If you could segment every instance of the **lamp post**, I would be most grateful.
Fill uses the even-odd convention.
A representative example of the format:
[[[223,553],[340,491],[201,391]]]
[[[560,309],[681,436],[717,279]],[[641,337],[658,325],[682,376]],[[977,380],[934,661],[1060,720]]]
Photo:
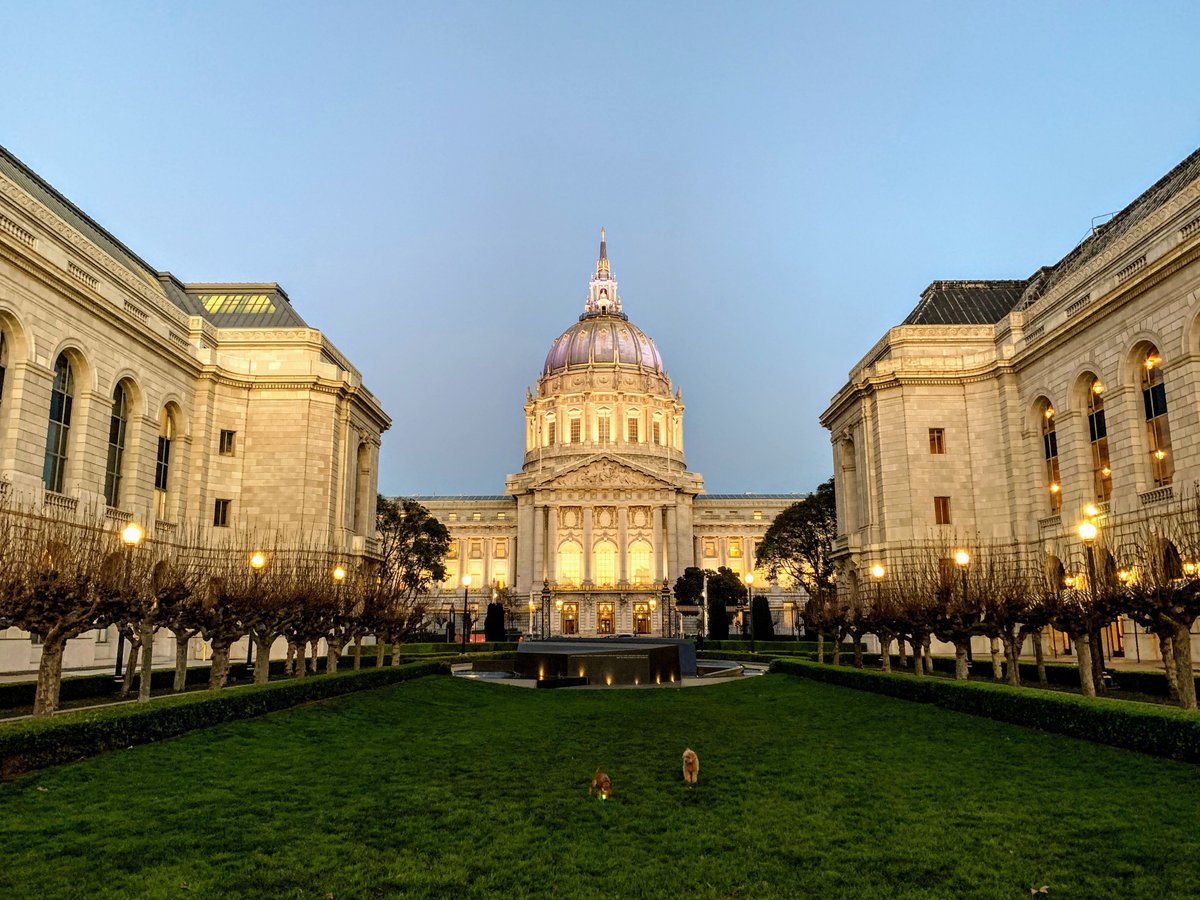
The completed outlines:
[[[464,588],[463,603],[463,627],[461,645],[462,649],[462,653],[466,654],[467,648],[468,606],[468,597],[469,587],[471,583],[471,575],[463,575],[461,582]]]
[[[131,580],[132,561],[134,549],[144,537],[144,531],[137,523],[129,522],[121,533],[121,538],[126,547],[123,585],[124,589],[127,594]],[[123,674],[124,629],[118,628],[118,643],[116,652],[114,677],[119,680]]]
[[[249,562],[252,570],[253,582],[253,592],[256,602],[259,596],[259,582],[261,570],[267,565],[267,556],[261,551],[255,551],[251,556]],[[253,641],[252,637],[248,632],[247,637],[248,643],[246,664],[248,668],[252,665],[252,661]],[[301,665],[304,664],[302,658]]]
[[[700,630],[701,642],[707,634],[707,630],[708,624],[707,620],[708,612],[708,575],[707,570],[703,570],[701,598],[701,617]]]
[[[880,563],[876,563],[870,568],[870,573],[875,585],[875,605],[877,613],[881,605],[881,593],[882,581],[886,574],[886,568]],[[890,671],[890,639],[887,646],[881,646],[881,655],[882,665],[885,671]]]
[[[1097,580],[1094,549],[1094,543],[1098,535],[1098,527],[1091,521],[1085,521],[1078,526],[1078,533],[1084,545],[1086,558],[1089,602],[1093,616],[1097,605]],[[1101,636],[1098,628],[1089,628],[1090,643],[1094,644],[1092,648],[1093,680],[1095,689],[1098,694],[1104,694],[1103,676],[1104,670],[1104,657]],[[1088,512],[1095,508],[1089,506]]]
[[[542,605],[541,639],[548,639],[549,613],[549,607],[551,595],[547,579],[544,579],[541,593]]]
[[[743,577],[747,588],[748,595],[747,606],[749,614],[749,629],[751,653],[755,653],[755,636],[753,606],[753,588],[754,576],[752,572],[749,572]]]
[[[531,638],[535,631],[535,617],[537,606],[531,595],[528,603],[529,619],[529,631]]]
[[[956,552],[954,558],[955,564],[959,567],[961,578],[962,601],[965,614],[967,610],[969,597],[968,590],[968,571],[971,560],[969,552],[964,549]],[[972,636],[968,633],[967,642],[967,662],[969,668],[973,662],[972,647]]]
[[[663,613],[663,624],[664,636],[671,637],[674,635],[674,628],[673,613],[671,607],[671,595],[668,580],[665,578],[661,589]]]

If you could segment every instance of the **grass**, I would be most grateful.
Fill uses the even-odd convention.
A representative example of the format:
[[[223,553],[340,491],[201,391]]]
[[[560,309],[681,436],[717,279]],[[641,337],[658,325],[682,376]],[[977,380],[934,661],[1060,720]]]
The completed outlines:
[[[740,897],[1029,897],[1029,888],[1049,885],[1049,897],[1192,897],[1200,880],[1200,772],[1194,767],[783,675],[686,690],[536,691],[431,677],[129,750],[0,785],[0,897],[153,896],[345,898],[395,896]],[[679,756],[686,745],[701,755],[700,785],[691,789],[681,782]],[[613,777],[615,797],[605,803],[588,797],[587,788],[597,764]]]

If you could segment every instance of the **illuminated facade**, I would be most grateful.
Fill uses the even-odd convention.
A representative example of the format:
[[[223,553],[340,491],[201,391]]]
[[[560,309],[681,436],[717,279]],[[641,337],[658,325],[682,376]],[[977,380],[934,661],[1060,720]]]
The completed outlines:
[[[66,515],[78,512],[104,515],[116,528],[133,519],[152,537],[167,539],[183,530],[207,532],[216,537],[256,528],[354,556],[373,552],[378,448],[390,421],[354,367],[323,334],[305,322],[276,284],[186,284],[151,267],[12,155],[0,147],[0,488],[11,502]],[[28,633],[0,629],[0,673],[35,668],[40,652]],[[117,642],[109,630],[70,641],[64,662],[68,668],[109,663]],[[163,636],[159,659],[174,659],[174,638]]]
[[[525,392],[525,453],[521,472],[508,477],[504,495],[481,497],[416,497],[448,526],[454,539],[449,578],[441,588],[441,602],[450,603],[464,575],[470,575],[483,603],[494,586],[511,586],[521,598],[517,627],[559,634],[658,633],[677,631],[682,622],[663,617],[663,584],[671,586],[686,566],[729,567],[740,573],[750,572],[755,547],[778,512],[801,495],[705,495],[702,476],[688,470],[685,464],[682,392],[672,384],[655,343],[624,313],[602,231],[599,256],[581,316],[552,342],[534,390]],[[756,574],[760,587],[771,594],[779,628],[791,629],[794,596]]]
[[[1044,553],[1050,568],[1078,572],[1083,551],[1075,529],[1094,505],[1102,534],[1155,518],[1190,496],[1200,478],[1200,153],[1196,151],[1058,262],[1018,281],[934,281],[905,321],[887,332],[857,365],[820,418],[832,438],[840,533],[836,544],[842,588],[855,591],[873,562],[887,559],[889,548],[935,539],[1013,541]],[[1157,660],[1158,644],[1125,621],[1106,638],[1106,652]]]

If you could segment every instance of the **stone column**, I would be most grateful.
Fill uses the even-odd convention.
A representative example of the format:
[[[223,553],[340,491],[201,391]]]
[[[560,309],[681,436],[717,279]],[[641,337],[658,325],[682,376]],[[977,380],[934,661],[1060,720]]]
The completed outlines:
[[[677,511],[675,506],[669,506],[666,510],[666,523],[667,533],[666,550],[664,562],[664,577],[669,580],[680,574],[677,523]]]
[[[559,508],[555,506],[549,506],[546,511],[548,523],[547,528],[546,567],[548,579],[552,584],[556,582],[557,576],[556,566],[557,562],[558,530],[558,520]]]
[[[489,588],[488,596],[490,600],[490,588],[493,582],[491,568],[493,544],[495,538],[484,536],[482,546],[482,582],[481,589],[485,587]]]
[[[545,522],[546,510],[544,506],[534,505],[533,510],[533,527],[534,525],[532,554],[533,560],[533,582],[530,589],[535,591],[540,590],[542,581],[547,578],[545,563]]]
[[[618,517],[618,584],[627,584],[629,580],[628,575],[628,555],[627,551],[628,539],[628,506],[620,506],[617,511]]]
[[[593,510],[592,506],[585,506],[582,511],[583,521],[583,570],[582,575],[584,584],[590,586],[593,582],[592,566],[593,562]]]
[[[664,576],[663,517],[663,510],[661,506],[654,506],[652,512],[652,527],[654,578],[656,584],[660,584]]]
[[[518,518],[517,529],[518,537],[514,544],[513,555],[516,560],[516,571],[513,576],[514,584],[519,592],[527,593],[540,588],[533,560],[533,549],[535,545],[534,530],[534,511],[531,498],[520,498],[518,502],[517,514]]]

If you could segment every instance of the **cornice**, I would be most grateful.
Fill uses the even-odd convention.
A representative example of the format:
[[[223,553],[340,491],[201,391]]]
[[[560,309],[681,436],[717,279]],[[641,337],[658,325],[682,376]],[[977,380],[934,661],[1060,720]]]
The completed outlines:
[[[149,282],[137,276],[70,226],[63,220],[6,177],[0,175],[0,194],[20,209],[22,213],[34,220],[61,242],[147,303],[168,320],[180,325],[186,324],[187,315],[163,299],[161,295],[152,290]]]

